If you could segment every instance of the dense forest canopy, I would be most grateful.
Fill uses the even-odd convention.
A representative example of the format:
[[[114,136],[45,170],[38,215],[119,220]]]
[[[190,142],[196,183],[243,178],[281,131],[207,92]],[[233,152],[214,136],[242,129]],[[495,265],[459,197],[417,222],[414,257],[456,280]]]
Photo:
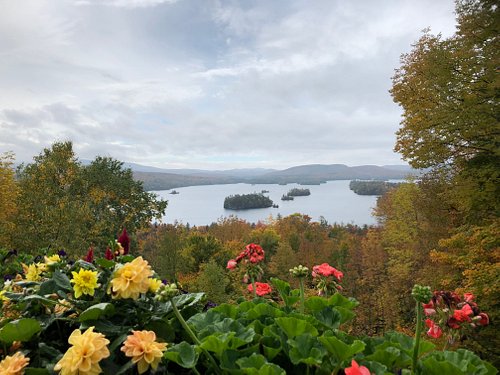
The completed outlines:
[[[238,210],[242,209],[265,208],[273,206],[273,201],[262,193],[254,193],[252,194],[238,194],[229,196],[225,198],[224,203],[224,208],[227,209]]]

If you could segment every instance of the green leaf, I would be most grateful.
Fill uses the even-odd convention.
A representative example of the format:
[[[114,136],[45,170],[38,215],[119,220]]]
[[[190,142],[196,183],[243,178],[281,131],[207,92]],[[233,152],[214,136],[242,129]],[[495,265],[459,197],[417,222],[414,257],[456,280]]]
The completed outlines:
[[[258,375],[286,375],[286,371],[282,368],[276,364],[268,363],[269,364],[265,364],[258,370]]]
[[[317,336],[318,332],[316,328],[311,324],[303,320],[298,319],[293,317],[281,317],[274,320],[283,331],[284,331],[288,338],[293,338],[302,334],[307,333],[311,334],[313,336]]]
[[[20,341],[25,342],[30,340],[32,336],[41,331],[41,327],[38,321],[34,319],[28,318],[22,318],[24,319],[15,320],[8,323],[1,328],[0,329],[0,341],[3,341],[5,343],[11,343],[15,341]]]
[[[183,307],[192,306],[199,302],[204,298],[205,294],[203,293],[190,293],[186,294],[183,294],[176,296],[172,299],[178,309],[181,310]]]
[[[461,375],[470,374],[493,375],[497,373],[497,370],[490,364],[482,360],[476,354],[464,349],[459,349],[453,352],[448,351],[442,352],[434,352],[425,358],[420,362],[423,368],[424,373],[432,375]]]
[[[180,343],[175,345],[168,348],[168,349],[164,354],[164,358],[176,363],[182,367],[187,368],[194,368],[198,360],[199,354],[195,349],[195,346],[189,344],[185,342]]]
[[[238,307],[230,304],[224,303],[212,309],[210,309],[220,313],[227,317],[234,319],[236,319],[238,315]]]
[[[47,298],[37,294],[33,294],[31,295],[25,296],[23,300],[27,302],[32,301],[38,301],[44,304],[50,305],[54,305],[57,304],[57,301],[50,299]]]
[[[99,320],[102,316],[109,317],[114,315],[115,309],[114,305],[111,303],[100,303],[90,307],[81,313],[79,317],[79,321],[82,322],[90,320]]]
[[[96,260],[96,264],[105,269],[112,269],[115,265],[116,264],[113,260],[109,260],[104,258],[99,258]]]
[[[173,328],[169,322],[165,320],[157,319],[159,320],[153,320],[148,323],[144,328],[145,329],[150,330],[155,332],[156,336],[166,341],[174,341],[175,337],[175,332]]]
[[[72,286],[70,280],[67,276],[67,275],[58,270],[56,270],[53,274],[52,278],[60,289],[67,291],[71,291],[72,290]]]
[[[304,304],[306,309],[312,312],[312,313],[321,311],[322,310],[328,305],[328,303],[326,299],[316,296],[312,296],[306,299]]]
[[[253,353],[250,357],[246,357],[238,359],[236,362],[241,369],[247,368],[251,368],[260,369],[263,365],[267,363],[267,359],[263,356],[259,354]]]
[[[351,310],[359,304],[355,299],[342,296],[340,293],[337,293],[328,299],[328,303],[330,306],[337,307],[341,307],[346,309]]]
[[[265,316],[274,317],[280,317],[284,315],[284,312],[268,304],[258,304],[252,309],[247,312],[245,317],[252,320],[260,318]]]
[[[289,339],[287,342],[290,347],[289,354],[290,359],[292,363],[296,365],[300,363],[303,363],[309,366],[311,365],[314,366],[319,365],[323,362],[323,358],[327,353],[324,347],[319,343],[317,338],[310,335],[311,334],[306,333],[296,337],[295,339]]]
[[[44,281],[40,286],[40,288],[38,292],[39,295],[46,295],[56,293],[59,289],[56,283],[53,279],[51,279]]]
[[[320,311],[313,314],[316,319],[328,328],[333,329],[337,329],[341,322],[341,314],[335,309],[329,306],[327,306]]]
[[[356,354],[363,351],[365,347],[365,343],[359,340],[356,340],[350,345],[343,342],[334,336],[323,336],[319,337],[320,341],[328,351],[335,356],[340,363],[346,360],[350,359]]]

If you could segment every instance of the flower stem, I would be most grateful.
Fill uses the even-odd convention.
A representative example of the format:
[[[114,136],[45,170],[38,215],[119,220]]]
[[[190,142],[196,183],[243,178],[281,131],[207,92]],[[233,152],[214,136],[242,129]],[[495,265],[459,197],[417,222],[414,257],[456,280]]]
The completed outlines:
[[[421,304],[418,300],[416,303],[416,326],[415,335],[414,348],[412,362],[412,367],[413,373],[416,373],[419,350],[421,334],[422,324],[422,311]]]
[[[251,281],[253,292],[254,298],[256,298],[257,297],[256,290],[255,280],[253,276],[251,277]]]
[[[299,278],[300,294],[300,313],[304,313],[305,298],[304,293],[305,295],[304,286],[304,281],[303,277],[301,277]]]
[[[174,314],[181,324],[184,329],[188,334],[196,345],[199,346],[213,366],[214,370],[217,374],[222,374],[222,373],[217,363],[210,353],[206,350],[201,347],[201,343],[195,334],[188,325],[180,313],[172,299],[170,300]]]

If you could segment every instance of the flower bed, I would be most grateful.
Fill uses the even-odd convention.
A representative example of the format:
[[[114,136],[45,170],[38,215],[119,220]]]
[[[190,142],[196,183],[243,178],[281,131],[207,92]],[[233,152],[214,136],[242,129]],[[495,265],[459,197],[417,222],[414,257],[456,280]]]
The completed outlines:
[[[398,332],[387,333],[384,337],[353,337],[341,328],[355,316],[356,301],[340,294],[343,273],[326,263],[313,267],[312,276],[307,266],[298,266],[289,271],[299,279],[300,289],[292,289],[288,283],[278,279],[261,282],[263,274],[260,264],[264,259],[264,250],[253,243],[227,264],[232,272],[242,269],[249,293],[234,304],[224,304],[210,308],[202,293],[181,294],[176,284],[163,283],[145,259],[127,254],[123,247],[113,244],[101,257],[94,257],[93,249],[83,260],[71,261],[62,254],[51,254],[37,261],[25,258],[18,260],[15,254],[2,253],[2,270],[15,273],[3,283],[1,292],[2,312],[0,323],[0,374],[130,374],[151,372],[177,374],[385,374],[389,373],[452,374],[496,374],[495,368],[468,350],[441,351],[430,341],[419,339],[426,313],[429,336],[448,335],[452,338],[466,326],[470,329],[487,323],[487,315],[481,312],[469,294],[447,306],[443,292],[432,294],[425,288],[417,287],[414,291],[419,319],[417,326],[417,340]],[[312,277],[320,295],[305,298],[304,279]],[[451,318],[457,320],[458,328],[450,325]]]

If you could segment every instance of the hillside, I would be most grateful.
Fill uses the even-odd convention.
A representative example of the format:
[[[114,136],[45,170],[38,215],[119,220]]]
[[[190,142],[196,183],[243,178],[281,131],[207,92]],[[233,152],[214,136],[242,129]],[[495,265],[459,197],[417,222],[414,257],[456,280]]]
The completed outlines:
[[[323,165],[319,164],[298,166],[283,170],[255,169],[237,169],[222,171],[196,170],[169,170],[177,173],[153,172],[147,172],[134,170],[134,165],[128,163],[132,168],[136,179],[143,181],[146,190],[165,190],[187,186],[221,184],[241,183],[264,184],[280,184],[297,183],[305,185],[311,185],[323,183],[330,180],[352,180],[356,179],[371,180],[404,179],[409,173],[410,167],[390,168],[368,165],[351,167],[341,164]],[[148,167],[141,166],[142,171]],[[418,174],[414,170],[412,174]]]

